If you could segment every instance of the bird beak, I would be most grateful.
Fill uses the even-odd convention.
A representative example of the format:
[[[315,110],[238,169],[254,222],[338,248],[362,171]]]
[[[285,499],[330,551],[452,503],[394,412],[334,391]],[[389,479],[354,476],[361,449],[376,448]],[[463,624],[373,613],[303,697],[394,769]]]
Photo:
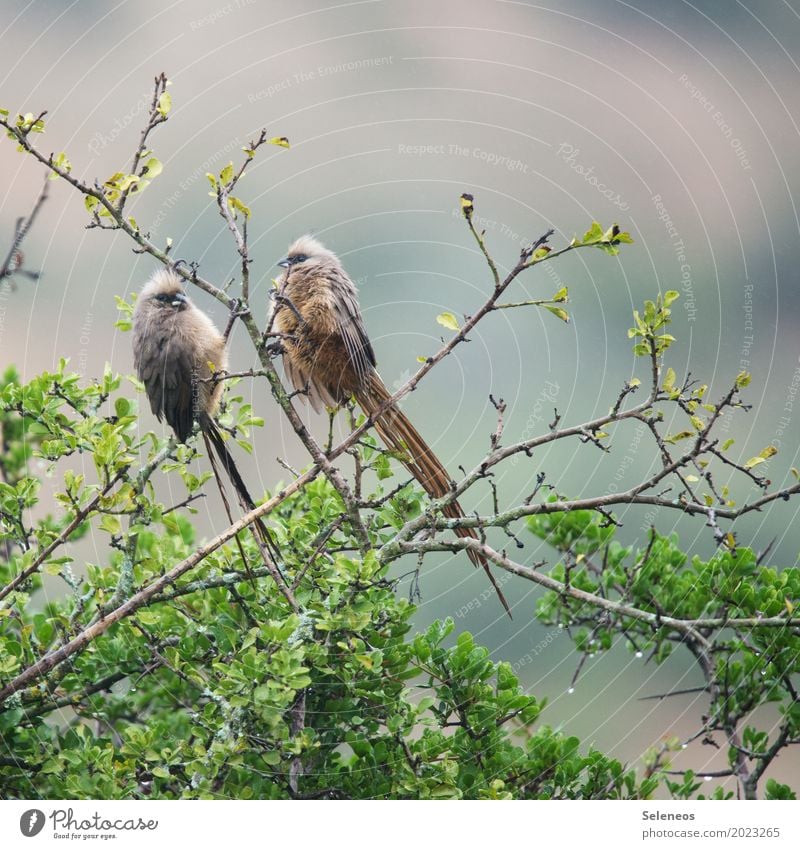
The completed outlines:
[[[284,268],[288,268],[291,264],[289,259],[288,257],[284,259],[277,263],[277,265]]]
[[[176,293],[173,297],[171,304],[174,308],[175,307],[181,306],[187,302],[187,298],[185,294],[181,293]]]

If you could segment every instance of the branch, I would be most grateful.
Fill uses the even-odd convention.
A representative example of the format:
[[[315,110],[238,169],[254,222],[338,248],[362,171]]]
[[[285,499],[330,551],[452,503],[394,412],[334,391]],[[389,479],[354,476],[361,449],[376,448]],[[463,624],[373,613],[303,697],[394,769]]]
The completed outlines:
[[[127,601],[101,617],[64,645],[46,655],[14,678],[0,690],[0,705],[11,696],[47,673],[62,662],[83,649],[113,625],[131,615],[158,595],[163,593],[169,586],[259,517],[264,516],[316,477],[320,469],[312,468],[259,507],[245,515],[209,542],[199,548],[167,572],[130,597]]]
[[[43,187],[31,213],[27,219],[22,218],[17,221],[14,237],[7,255],[0,269],[0,281],[11,276],[22,268],[23,260],[19,260],[13,269],[11,265],[14,257],[19,255],[19,248],[30,230],[43,204],[49,195],[49,184],[50,180],[46,178]]]

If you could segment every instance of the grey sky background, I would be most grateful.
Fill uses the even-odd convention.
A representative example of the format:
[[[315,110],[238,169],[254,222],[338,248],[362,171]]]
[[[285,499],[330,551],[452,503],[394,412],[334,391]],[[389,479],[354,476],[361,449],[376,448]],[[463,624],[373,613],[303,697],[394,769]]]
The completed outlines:
[[[173,113],[151,142],[166,170],[130,209],[141,226],[162,241],[171,236],[176,256],[199,260],[203,275],[220,283],[237,274],[237,256],[208,193],[205,171],[219,171],[262,127],[291,139],[291,151],[268,148],[248,174],[240,193],[250,207],[255,302],[263,311],[275,265],[295,236],[311,231],[341,255],[360,292],[364,314],[387,386],[404,380],[439,343],[438,312],[470,313],[485,296],[491,281],[458,212],[459,193],[470,190],[490,248],[501,267],[512,265],[523,243],[553,226],[557,245],[596,220],[628,229],[636,241],[617,258],[581,251],[520,280],[514,295],[540,298],[569,286],[571,325],[540,311],[506,311],[483,324],[479,333],[426,379],[404,407],[454,474],[480,461],[496,419],[488,394],[506,399],[508,436],[545,432],[555,405],[566,423],[606,412],[627,377],[647,377],[626,336],[632,310],[659,291],[680,290],[672,332],[679,340],[669,361],[680,377],[690,370],[718,398],[741,369],[752,371],[751,412],[724,423],[742,459],[773,443],[781,449],[768,468],[776,487],[786,481],[800,449],[798,249],[800,10],[797,2],[580,2],[368,0],[342,4],[315,2],[73,2],[5,0],[0,28],[0,105],[15,111],[50,113],[42,150],[67,151],[77,175],[93,180],[126,168],[137,142],[155,74],[164,70],[172,81]],[[522,582],[506,582],[509,598],[524,601],[511,624],[464,557],[427,563],[419,623],[448,614],[518,670],[529,688],[552,699],[544,719],[632,762],[663,735],[693,731],[702,697],[638,703],[637,696],[700,681],[682,652],[658,670],[620,648],[587,664],[573,695],[566,692],[577,661],[568,640],[531,620],[537,592]],[[81,197],[56,183],[26,248],[27,263],[44,271],[40,284],[0,290],[0,363],[15,362],[27,378],[68,355],[73,368],[92,378],[109,362],[119,372],[131,372],[130,337],[115,330],[115,296],[137,291],[154,266],[119,236],[86,229]],[[565,446],[509,467],[497,480],[503,502],[520,501],[540,469],[560,491],[578,497],[624,487],[646,472],[655,456],[633,428],[618,430],[608,457],[589,446]],[[262,386],[239,387],[267,422],[246,469],[257,493],[286,475],[274,458],[302,465],[303,453]],[[40,186],[42,171],[7,145],[0,147],[0,228],[9,238],[15,218],[30,210]],[[779,505],[738,525],[739,539],[761,550],[775,537],[775,563],[795,563],[800,545],[797,503]],[[708,557],[714,541],[703,523],[623,511],[625,542],[641,541],[650,520],[664,533],[675,529],[687,549]],[[236,330],[231,360],[240,369],[254,364],[242,333]],[[719,767],[711,752],[698,748],[679,756],[697,768]],[[198,519],[207,532],[220,525],[211,499]],[[195,300],[223,323],[220,309],[199,292]],[[472,509],[489,506],[489,488],[467,502]],[[546,553],[526,537],[526,563]],[[737,501],[755,494],[745,481],[738,481]],[[105,559],[100,548],[83,552],[87,559]],[[790,774],[787,754],[774,774]],[[156,426],[145,411],[142,428]],[[307,414],[319,433],[325,424]]]

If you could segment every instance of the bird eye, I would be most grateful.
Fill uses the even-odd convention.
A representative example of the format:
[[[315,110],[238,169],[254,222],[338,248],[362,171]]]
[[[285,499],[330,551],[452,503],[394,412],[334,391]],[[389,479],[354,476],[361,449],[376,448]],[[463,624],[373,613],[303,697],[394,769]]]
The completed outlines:
[[[152,299],[162,304],[168,304],[172,306],[178,306],[183,303],[186,299],[180,292],[173,295],[166,293],[159,293],[152,296]]]
[[[304,262],[308,260],[308,256],[304,254],[299,254],[292,257],[292,264],[296,264]]]

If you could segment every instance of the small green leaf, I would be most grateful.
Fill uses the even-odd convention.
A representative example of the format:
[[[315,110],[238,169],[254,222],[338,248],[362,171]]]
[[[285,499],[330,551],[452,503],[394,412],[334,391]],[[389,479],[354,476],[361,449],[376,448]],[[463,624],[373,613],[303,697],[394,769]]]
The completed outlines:
[[[250,208],[237,198],[229,195],[228,200],[229,206],[236,211],[240,212],[247,218],[249,218],[251,214]]]
[[[769,446],[764,449],[756,456],[748,460],[744,465],[744,469],[750,469],[764,462],[779,452],[775,446]]]
[[[457,332],[460,328],[459,322],[453,313],[449,312],[444,312],[439,314],[436,319],[438,323],[446,328]]]
[[[159,159],[152,157],[145,163],[143,176],[149,179],[153,179],[163,172],[163,166]]]
[[[166,117],[172,108],[172,102],[171,95],[167,92],[163,92],[159,97],[157,105],[157,111],[164,117]]]
[[[690,416],[690,420],[697,431],[701,432],[705,430],[706,424],[700,417],[696,416]]]
[[[603,230],[599,222],[593,221],[590,228],[583,236],[582,244],[587,245],[596,243],[603,239]]]
[[[269,144],[282,147],[288,149],[290,148],[290,143],[287,137],[274,137],[268,140]]]
[[[544,305],[547,310],[560,319],[566,323],[569,323],[570,319],[569,315],[566,310],[562,308],[548,305]]]
[[[222,170],[219,176],[220,181],[223,185],[230,183],[233,178],[234,174],[234,170],[233,163],[229,162]]]
[[[100,521],[100,528],[113,535],[119,534],[121,529],[121,523],[118,517],[113,515],[104,514]]]

